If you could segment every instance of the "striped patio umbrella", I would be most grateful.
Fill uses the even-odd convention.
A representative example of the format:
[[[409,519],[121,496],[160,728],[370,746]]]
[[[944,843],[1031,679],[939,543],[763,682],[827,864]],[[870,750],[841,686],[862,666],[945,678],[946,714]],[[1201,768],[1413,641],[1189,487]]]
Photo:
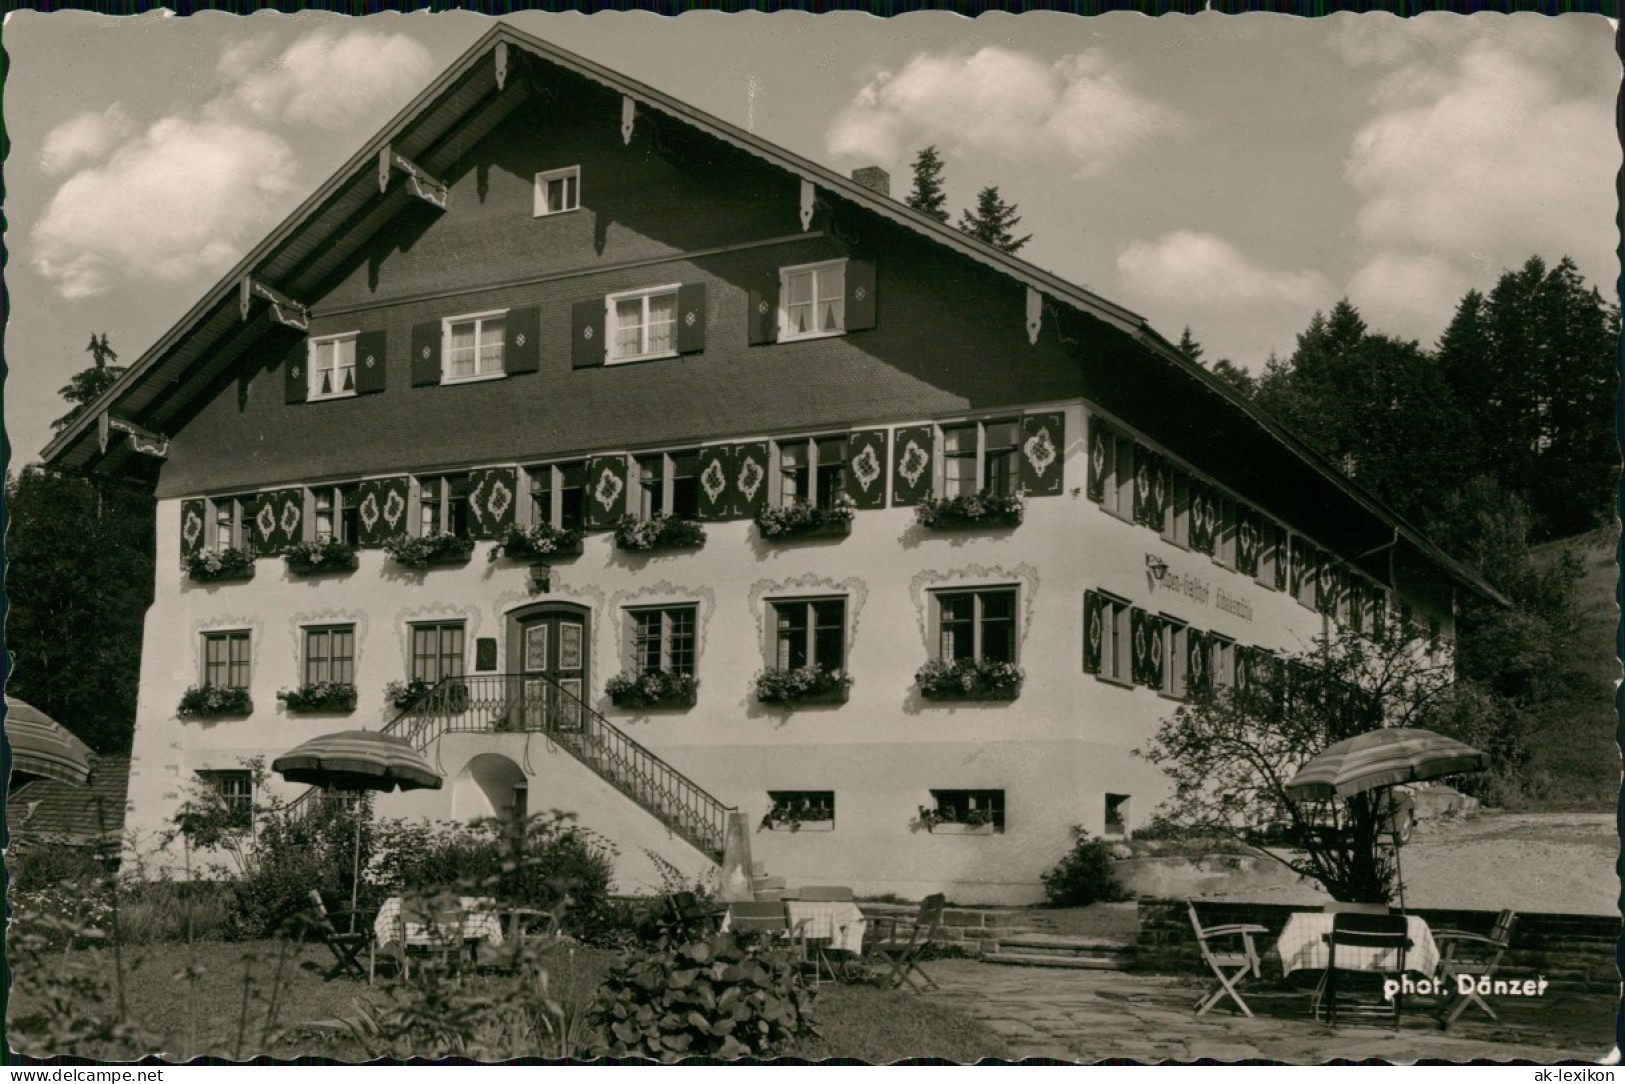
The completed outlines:
[[[5,696],[5,735],[11,746],[13,771],[57,780],[74,785],[82,785],[89,780],[92,754],[88,746],[49,716],[21,700]]]
[[[1334,744],[1305,763],[1285,787],[1295,797],[1312,799],[1349,796],[1385,786],[1431,780],[1450,774],[1486,771],[1489,766],[1489,756],[1449,737],[1422,729],[1390,728],[1371,731]]]
[[[441,789],[442,777],[407,740],[393,735],[364,730],[351,730],[317,737],[302,744],[272,762],[272,768],[290,782],[305,783],[326,789],[355,792],[366,791],[389,792],[396,790]],[[361,820],[356,816],[349,932],[354,933],[358,887]]]

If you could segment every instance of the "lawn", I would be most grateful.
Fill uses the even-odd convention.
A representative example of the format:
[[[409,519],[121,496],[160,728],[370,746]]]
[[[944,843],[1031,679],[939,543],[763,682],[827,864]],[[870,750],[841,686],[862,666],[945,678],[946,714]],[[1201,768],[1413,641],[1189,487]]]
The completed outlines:
[[[324,981],[320,973],[332,961],[324,946],[264,941],[247,943],[199,942],[189,955],[186,945],[172,942],[126,949],[127,996],[131,1016],[156,1037],[155,1051],[177,1060],[203,1055],[229,1059],[265,1054],[275,1058],[323,1057],[343,1061],[361,1060],[361,1050],[347,1035],[342,1023],[374,1003],[380,995],[361,981]],[[821,1035],[799,1041],[785,1056],[815,1060],[834,1058],[883,1063],[926,1056],[968,1063],[1005,1054],[1006,1042],[974,1018],[911,992],[826,984],[818,991],[813,1016]],[[548,962],[554,992],[562,1000],[584,1002],[616,958],[611,954],[590,949],[551,952]],[[77,951],[72,958],[111,974],[111,952],[100,949]],[[498,989],[498,979],[475,975],[462,987],[471,997]],[[27,1017],[33,1005],[15,990],[8,1023]],[[285,987],[274,1009],[270,1000],[280,952]],[[274,1011],[275,1028],[266,1026]]]

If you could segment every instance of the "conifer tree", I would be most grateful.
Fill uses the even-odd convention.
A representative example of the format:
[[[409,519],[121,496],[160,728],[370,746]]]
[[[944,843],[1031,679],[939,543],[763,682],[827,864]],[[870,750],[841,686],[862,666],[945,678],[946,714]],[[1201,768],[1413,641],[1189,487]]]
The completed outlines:
[[[905,202],[909,207],[945,223],[949,220],[942,178],[945,163],[934,145],[922,149],[917,155],[913,164],[913,187]]]
[[[1016,238],[1014,231],[1021,221],[1016,204],[1007,204],[1001,197],[997,186],[988,186],[979,192],[975,210],[964,210],[958,229],[1008,254],[1016,254],[1031,238],[1031,234]]]

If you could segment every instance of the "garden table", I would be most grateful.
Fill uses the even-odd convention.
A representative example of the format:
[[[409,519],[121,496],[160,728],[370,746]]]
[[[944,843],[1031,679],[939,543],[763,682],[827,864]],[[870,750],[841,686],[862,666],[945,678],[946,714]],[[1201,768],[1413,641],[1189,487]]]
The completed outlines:
[[[434,946],[440,943],[425,923],[401,919],[402,897],[391,897],[385,900],[374,923],[374,936],[377,944],[403,943],[409,947]],[[489,898],[460,897],[459,901],[464,913],[463,937],[465,941],[482,942],[492,945],[502,945],[503,939],[500,918],[495,902]]]
[[[785,900],[790,927],[799,928],[801,936],[808,940],[827,941],[826,949],[861,954],[867,919],[855,903],[848,901],[807,901]]]
[[[1290,915],[1276,946],[1282,961],[1283,973],[1288,974],[1296,970],[1326,970],[1329,950],[1323,939],[1332,932],[1335,915],[1327,912],[1301,912]],[[1413,946],[1405,953],[1405,971],[1431,976],[1438,968],[1440,954],[1427,923],[1417,915],[1406,916],[1408,933]],[[1390,972],[1397,970],[1398,950],[1340,946],[1338,954],[1339,970]]]

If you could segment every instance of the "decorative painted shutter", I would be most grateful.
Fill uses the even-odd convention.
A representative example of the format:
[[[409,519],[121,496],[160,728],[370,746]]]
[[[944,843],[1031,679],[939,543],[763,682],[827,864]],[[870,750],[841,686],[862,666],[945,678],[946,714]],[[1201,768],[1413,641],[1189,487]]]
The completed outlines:
[[[1140,607],[1132,607],[1130,624],[1132,656],[1131,662],[1132,680],[1137,685],[1147,684],[1150,654],[1149,645],[1148,614]]]
[[[1173,492],[1172,483],[1172,468],[1167,458],[1157,453],[1153,459],[1152,490],[1155,504],[1154,525],[1159,532],[1167,526],[1167,513],[1172,501]]]
[[[1236,693],[1244,697],[1251,693],[1252,685],[1253,655],[1252,648],[1242,645],[1237,645],[1234,650],[1234,682]]]
[[[704,283],[682,284],[678,289],[677,312],[677,349],[680,354],[698,353],[704,351],[707,318],[706,287]]]
[[[1214,555],[1222,525],[1220,519],[1220,495],[1212,485],[1204,485],[1202,492],[1202,500],[1207,527],[1204,552],[1209,555]]]
[[[276,542],[279,549],[285,549],[304,540],[302,527],[304,515],[305,492],[302,488],[281,490],[276,492],[277,529]]]
[[[721,520],[730,518],[730,490],[732,447],[723,445],[703,447],[698,452],[699,487],[697,517],[701,520]]]
[[[410,479],[404,476],[379,480],[377,493],[380,514],[378,539],[380,543],[385,539],[411,533],[408,518],[410,487]]]
[[[728,498],[733,516],[752,518],[766,505],[769,456],[768,444],[764,442],[750,442],[733,446],[730,458],[732,462],[732,488]]]
[[[603,366],[606,353],[605,304],[601,297],[589,300],[577,302],[572,306],[572,368],[577,369]]]
[[[1386,609],[1387,601],[1386,592],[1379,586],[1371,586],[1371,612],[1370,627],[1372,636],[1379,639],[1385,635],[1386,629]]]
[[[355,390],[358,395],[383,392],[386,385],[386,357],[387,335],[382,330],[359,333],[356,340],[355,357],[356,372],[355,381]]]
[[[511,310],[507,313],[504,324],[505,334],[503,360],[504,372],[509,375],[537,372],[540,362],[540,311],[538,307],[532,306]]]
[[[1112,455],[1113,436],[1109,426],[1096,416],[1090,416],[1088,422],[1090,441],[1087,487],[1088,499],[1098,504],[1104,501]]]
[[[1020,467],[1020,484],[1028,495],[1036,496],[1059,495],[1063,487],[1064,414],[1056,412],[1025,415],[1022,422],[1022,439]]]
[[[1213,525],[1207,500],[1208,488],[1204,483],[1192,477],[1189,486],[1190,518],[1189,545],[1192,550],[1211,555],[1213,548]]]
[[[1153,526],[1153,497],[1152,476],[1154,472],[1153,452],[1136,442],[1134,456],[1135,467],[1132,506],[1132,518],[1135,523],[1148,526]]]
[[[910,506],[918,504],[931,493],[933,485],[933,429],[929,425],[896,429],[893,438],[893,477],[891,502],[893,506]]]
[[[586,526],[593,528],[610,528],[627,512],[627,458],[623,455],[593,457],[588,462],[586,488]]]
[[[1300,536],[1292,535],[1289,539],[1287,554],[1290,571],[1289,582],[1290,592],[1295,598],[1301,595],[1308,552],[1308,548]]]
[[[1210,678],[1208,647],[1208,634],[1193,628],[1187,631],[1187,677],[1189,692],[1199,693],[1208,691]]]
[[[848,437],[846,467],[846,491],[859,509],[884,508],[886,500],[887,476],[887,432],[883,430],[869,430],[851,433]]]
[[[469,507],[473,522],[473,537],[480,539],[501,538],[513,524],[517,489],[517,468],[494,468],[470,472],[471,488],[469,499]]]
[[[777,341],[778,321],[778,284],[775,277],[771,284],[749,291],[749,310],[747,316],[747,339],[749,346],[771,344]]]
[[[1248,505],[1238,505],[1237,549],[1237,569],[1244,575],[1253,576],[1257,574],[1261,533],[1258,513]]]
[[[1147,657],[1146,685],[1151,688],[1161,690],[1164,682],[1165,652],[1165,621],[1158,616],[1147,614]]]
[[[252,537],[252,547],[256,553],[271,554],[278,552],[277,542],[279,531],[277,491],[271,491],[257,494],[254,507]]]
[[[201,499],[181,501],[180,553],[183,558],[196,555],[203,547],[207,527],[205,502]]]
[[[382,498],[379,481],[363,481],[357,488],[356,500],[357,504],[358,533],[355,542],[360,548],[377,548],[385,536],[382,531]]]
[[[1099,594],[1092,590],[1086,590],[1084,596],[1084,660],[1083,664],[1085,672],[1097,674],[1101,672],[1105,616],[1103,602]]]
[[[413,324],[411,336],[412,351],[411,364],[411,383],[415,386],[438,385],[442,375],[441,352],[442,332],[439,320]]]
[[[1275,553],[1274,576],[1274,586],[1276,590],[1285,591],[1288,585],[1289,569],[1288,535],[1285,529],[1278,524],[1270,523],[1268,527],[1272,534]]]
[[[1316,557],[1319,573],[1317,584],[1317,608],[1324,614],[1336,614],[1340,586],[1339,582],[1341,570],[1334,564],[1330,554],[1320,553]]]
[[[290,350],[285,357],[283,364],[284,376],[285,403],[293,404],[307,401],[308,384],[307,371],[309,347],[307,343],[302,342],[295,348]]]
[[[866,330],[877,326],[877,315],[876,269],[873,262],[849,258],[845,271],[845,330],[850,331]]]

